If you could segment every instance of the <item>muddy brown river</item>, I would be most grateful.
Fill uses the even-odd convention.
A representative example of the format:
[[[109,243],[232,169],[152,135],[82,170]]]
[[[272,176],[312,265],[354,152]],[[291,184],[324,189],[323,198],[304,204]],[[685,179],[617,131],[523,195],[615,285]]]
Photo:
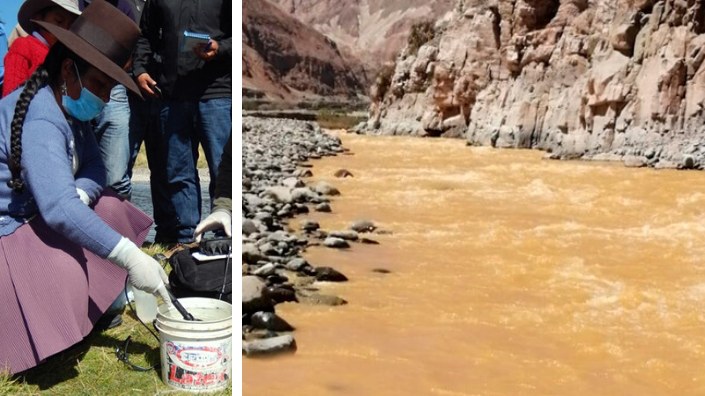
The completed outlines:
[[[243,358],[243,395],[662,395],[705,394],[705,172],[634,169],[608,163],[542,160],[543,152],[466,147],[463,141],[339,134],[344,144],[353,154],[313,161],[314,180],[329,180],[343,193],[332,201],[333,214],[310,213],[326,230],[344,229],[355,219],[371,219],[393,234],[372,236],[380,245],[355,244],[347,251],[314,247],[304,255],[314,265],[335,267],[351,279],[346,284],[320,283],[321,292],[341,296],[350,303],[336,308],[289,303],[276,306],[278,313],[296,327],[297,353],[269,359]],[[332,174],[341,167],[353,172],[354,178],[337,179]],[[389,269],[389,274],[374,272],[375,268]]]

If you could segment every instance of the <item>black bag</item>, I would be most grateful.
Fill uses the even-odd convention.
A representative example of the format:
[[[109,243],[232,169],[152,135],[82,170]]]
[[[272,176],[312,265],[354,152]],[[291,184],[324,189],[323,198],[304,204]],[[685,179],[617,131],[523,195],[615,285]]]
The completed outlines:
[[[198,248],[185,249],[172,255],[169,260],[172,270],[169,276],[170,287],[172,292],[177,298],[188,297],[204,297],[218,299],[232,303],[232,261],[230,253],[227,258],[204,261],[198,261],[192,257],[192,252],[224,253],[230,251],[230,245],[226,248],[224,240],[203,241]]]

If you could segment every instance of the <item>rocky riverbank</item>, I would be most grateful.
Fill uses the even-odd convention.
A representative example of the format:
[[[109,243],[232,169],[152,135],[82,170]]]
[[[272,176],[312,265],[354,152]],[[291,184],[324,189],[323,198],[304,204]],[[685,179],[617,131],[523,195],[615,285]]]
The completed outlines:
[[[298,230],[292,229],[289,222],[296,216],[304,216],[312,210],[323,212],[331,212],[330,197],[340,194],[334,186],[324,182],[307,185],[307,178],[313,176],[310,161],[333,155],[347,154],[339,139],[326,133],[315,123],[297,120],[244,117],[243,122],[243,179],[242,224],[243,246],[242,266],[243,320],[243,354],[251,356],[296,350],[296,344],[292,333],[294,327],[275,313],[276,304],[287,302],[310,304],[339,305],[347,303],[341,297],[320,293],[316,282],[328,281],[337,282],[348,280],[344,275],[332,268],[307,262],[301,255],[309,245],[323,245],[330,248],[343,249],[350,247],[350,242],[375,243],[372,239],[362,238],[359,234],[376,230],[371,221],[357,221],[346,230],[324,231],[315,221],[302,219]],[[336,177],[350,176],[349,172],[342,169],[336,172]]]

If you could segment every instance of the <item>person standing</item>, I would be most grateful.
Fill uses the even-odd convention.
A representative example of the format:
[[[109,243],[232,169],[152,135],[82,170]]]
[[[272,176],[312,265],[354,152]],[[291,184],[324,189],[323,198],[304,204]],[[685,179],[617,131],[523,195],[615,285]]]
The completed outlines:
[[[50,48],[56,41],[56,37],[46,29],[33,21],[43,21],[67,30],[80,13],[77,0],[28,0],[23,3],[18,12],[18,23],[29,35],[25,37],[20,37],[13,41],[4,60],[5,73],[2,96],[6,96],[25,82],[44,60]]]
[[[194,233],[195,241],[200,242],[204,234],[209,231],[217,231],[222,230],[227,237],[232,237],[232,134],[229,137],[223,152],[219,166],[218,175],[216,182],[213,208],[209,216],[199,223],[196,228]]]
[[[140,23],[141,35],[135,52],[134,69],[138,84],[144,95],[161,98],[160,115],[159,157],[164,160],[168,199],[153,206],[162,208],[159,214],[155,213],[156,233],[155,242],[168,244],[191,242],[201,215],[200,185],[196,166],[199,142],[203,147],[210,174],[209,193],[213,196],[218,167],[224,146],[232,130],[232,2],[227,0],[151,0],[146,3]],[[210,39],[192,48],[186,46],[185,31],[208,35]],[[157,51],[162,57],[161,70],[153,77],[147,69],[151,55]]]
[[[130,158],[129,139],[130,107],[128,101],[127,91],[124,85],[118,84],[111,90],[110,101],[94,121],[94,130],[102,159],[105,165],[106,173],[106,183],[119,195],[124,198],[129,199],[131,195],[131,186],[129,180],[124,180]],[[105,0],[118,9],[132,20],[137,22],[132,8],[126,0]],[[91,4],[91,0],[80,0],[81,10]]]
[[[129,139],[129,160],[126,172],[121,182],[131,194],[133,185],[132,180],[133,169],[143,142],[144,142],[147,162],[150,172],[150,186],[153,211],[156,217],[163,218],[160,203],[168,202],[167,188],[165,184],[166,178],[164,174],[165,166],[158,156],[159,113],[160,105],[159,99],[147,96],[141,97],[128,91],[128,100],[130,108]],[[161,65],[161,58],[158,53],[153,51],[148,63],[144,66],[150,75],[154,76],[158,75]],[[131,0],[130,4],[133,8],[135,20],[139,22],[147,0]],[[136,79],[133,68],[129,73]]]
[[[111,188],[121,197],[125,199],[131,199],[131,186],[130,179],[125,179],[130,158],[130,147],[129,136],[131,111],[128,99],[128,91],[124,85],[116,84],[110,92],[110,100],[96,118],[92,121],[93,127],[101,158],[105,167],[106,185]],[[122,292],[108,309],[95,327],[110,329],[122,323],[122,313],[127,303],[126,293]],[[138,22],[131,6],[126,0],[105,0],[132,20]],[[79,5],[82,10],[89,6],[93,0],[80,0]]]

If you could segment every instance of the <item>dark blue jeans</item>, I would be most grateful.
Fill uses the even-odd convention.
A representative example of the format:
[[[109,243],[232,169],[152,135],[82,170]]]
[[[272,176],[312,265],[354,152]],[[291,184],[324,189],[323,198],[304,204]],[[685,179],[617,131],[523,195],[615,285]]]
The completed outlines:
[[[161,137],[159,151],[164,154],[167,200],[163,200],[163,194],[155,194],[154,186],[152,190],[155,212],[156,234],[155,243],[189,242],[193,241],[193,233],[201,217],[201,189],[197,170],[198,148],[199,142],[203,148],[209,170],[210,180],[209,191],[212,202],[219,163],[224,147],[232,130],[232,99],[228,97],[196,101],[176,100],[167,100],[162,103],[160,114]],[[162,212],[158,218],[156,213],[158,206]]]

